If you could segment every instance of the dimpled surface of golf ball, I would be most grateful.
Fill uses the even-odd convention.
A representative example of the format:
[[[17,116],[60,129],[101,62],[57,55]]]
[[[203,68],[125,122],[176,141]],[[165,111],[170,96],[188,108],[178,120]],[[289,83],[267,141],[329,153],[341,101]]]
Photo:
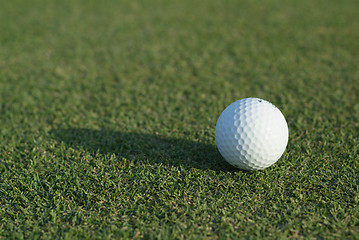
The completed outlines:
[[[288,128],[286,120],[280,110],[271,103],[267,101],[257,98],[245,98],[237,101],[228,106],[221,114],[217,122],[215,132],[215,139],[218,150],[225,160],[232,165],[238,168],[246,170],[259,170],[264,169],[272,165],[281,157],[284,152],[288,142]]]

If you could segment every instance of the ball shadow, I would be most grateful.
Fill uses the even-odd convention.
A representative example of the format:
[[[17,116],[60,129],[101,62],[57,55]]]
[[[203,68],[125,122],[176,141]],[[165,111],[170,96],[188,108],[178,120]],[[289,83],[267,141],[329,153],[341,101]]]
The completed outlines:
[[[75,149],[84,149],[95,156],[95,154],[116,154],[119,158],[125,158],[138,163],[154,163],[175,166],[180,166],[188,168],[207,169],[218,171],[234,171],[234,167],[225,162],[214,145],[207,143],[183,139],[174,138],[157,135],[134,132],[122,132],[105,129],[97,130],[82,128],[69,128],[65,129],[54,129],[50,133],[57,141],[64,142],[66,145]]]

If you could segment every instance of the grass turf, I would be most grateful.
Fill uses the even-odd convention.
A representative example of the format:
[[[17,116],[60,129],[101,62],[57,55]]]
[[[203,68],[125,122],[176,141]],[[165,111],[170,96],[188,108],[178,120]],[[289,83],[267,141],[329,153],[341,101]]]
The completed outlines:
[[[90,238],[103,239],[117,238],[180,239],[226,238],[265,239],[283,238],[314,239],[359,239],[359,165],[358,161],[359,109],[359,30],[359,4],[355,1],[291,1],[268,0],[260,3],[245,0],[235,1],[105,1],[16,1],[3,1],[0,13],[0,239]],[[263,98],[277,105],[288,119],[290,135],[287,151],[275,165],[263,171],[248,172],[235,169],[224,162],[215,147],[214,132],[216,121],[223,109],[233,101],[250,96]]]

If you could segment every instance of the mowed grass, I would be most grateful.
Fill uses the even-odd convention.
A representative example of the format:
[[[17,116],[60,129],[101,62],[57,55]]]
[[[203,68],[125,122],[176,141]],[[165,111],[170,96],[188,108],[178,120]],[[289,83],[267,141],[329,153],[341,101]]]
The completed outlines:
[[[268,0],[259,2],[246,0],[206,1],[73,1],[18,0],[2,2],[0,10],[0,239],[121,239],[125,238],[164,239],[275,239],[282,238],[305,239],[359,239],[359,159],[358,155],[359,113],[359,2],[347,0],[290,1]],[[288,121],[290,136],[286,152],[276,164],[262,171],[248,172],[233,168],[222,159],[216,148],[214,136],[216,120],[227,105],[243,97],[259,97],[272,102],[282,111]]]

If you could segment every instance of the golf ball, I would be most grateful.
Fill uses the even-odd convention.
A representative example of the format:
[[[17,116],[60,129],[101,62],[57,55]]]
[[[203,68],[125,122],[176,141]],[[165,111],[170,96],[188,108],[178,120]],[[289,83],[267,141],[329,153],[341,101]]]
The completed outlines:
[[[286,120],[280,110],[271,103],[267,101],[257,98],[243,98],[229,105],[221,114],[217,122],[215,132],[215,139],[218,150],[225,160],[232,165],[238,168],[246,170],[259,170],[267,168],[276,162],[282,156],[288,142],[288,128]]]

